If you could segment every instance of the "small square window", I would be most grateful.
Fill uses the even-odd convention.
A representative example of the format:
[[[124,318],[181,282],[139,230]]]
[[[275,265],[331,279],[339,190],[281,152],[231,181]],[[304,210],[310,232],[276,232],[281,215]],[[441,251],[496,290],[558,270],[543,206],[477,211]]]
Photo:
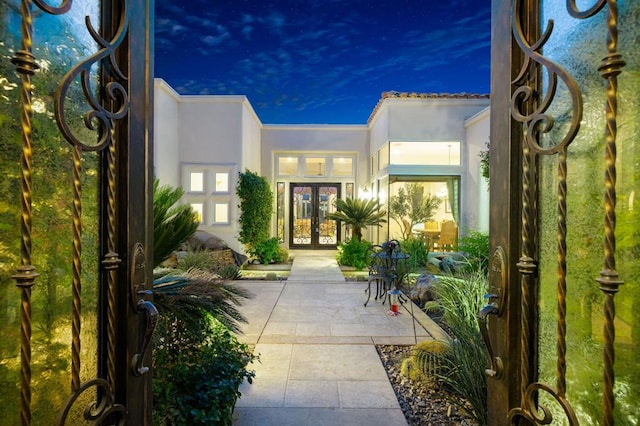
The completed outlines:
[[[204,190],[204,173],[202,172],[193,172],[191,173],[190,174],[190,192],[203,192]]]
[[[229,192],[229,173],[215,173],[215,191],[218,192]]]
[[[228,203],[215,203],[214,208],[214,223],[222,224],[223,223],[229,223],[229,207]]]
[[[194,211],[198,214],[198,219],[199,223],[203,224],[203,204],[201,203],[192,203],[191,206]]]

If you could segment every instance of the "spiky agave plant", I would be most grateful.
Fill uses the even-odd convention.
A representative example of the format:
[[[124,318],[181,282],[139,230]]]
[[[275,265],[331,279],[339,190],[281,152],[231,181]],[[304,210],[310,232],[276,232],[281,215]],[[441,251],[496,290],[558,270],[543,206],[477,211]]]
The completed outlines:
[[[379,226],[383,223],[386,223],[386,211],[382,210],[378,199],[365,200],[350,198],[336,200],[336,211],[327,215],[329,219],[342,221],[347,226],[352,228],[353,235],[358,241],[362,241],[362,230],[368,226]]]

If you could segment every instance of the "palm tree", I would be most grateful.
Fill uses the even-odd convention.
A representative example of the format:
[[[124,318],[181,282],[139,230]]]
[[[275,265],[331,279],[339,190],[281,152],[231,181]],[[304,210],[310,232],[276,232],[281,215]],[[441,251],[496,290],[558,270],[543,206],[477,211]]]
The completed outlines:
[[[180,187],[174,188],[168,185],[160,186],[159,181],[156,179],[153,186],[153,212],[154,216],[153,223],[154,240],[153,247],[154,268],[158,266],[180,248],[181,245],[194,235],[198,227],[199,221],[198,214],[190,205],[184,204],[177,204],[184,194],[184,190]]]
[[[161,312],[188,326],[189,330],[197,333],[206,317],[211,315],[233,331],[239,331],[238,322],[247,322],[237,308],[243,298],[249,297],[249,293],[245,290],[222,280],[219,276],[210,271],[194,268],[183,270],[179,269],[163,269],[154,270],[154,300]],[[196,231],[200,221],[197,214],[190,205],[178,204],[184,192],[182,188],[174,188],[168,185],[160,186],[157,179],[154,183],[154,201],[153,205],[154,215],[154,268],[158,267],[161,263],[175,253]]]
[[[334,220],[338,220],[342,222],[347,226],[352,228],[354,237],[360,242],[362,239],[362,230],[368,226],[379,226],[383,223],[386,223],[386,211],[380,210],[381,206],[378,199],[363,200],[359,199],[347,198],[343,200],[341,199],[336,199],[336,212],[328,214],[327,218]]]

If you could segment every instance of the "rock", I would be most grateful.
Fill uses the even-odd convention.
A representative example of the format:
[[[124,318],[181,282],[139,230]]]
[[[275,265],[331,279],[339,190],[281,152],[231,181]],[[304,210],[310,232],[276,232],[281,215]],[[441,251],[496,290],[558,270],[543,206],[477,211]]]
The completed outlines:
[[[416,281],[416,284],[411,291],[409,297],[420,306],[423,306],[427,302],[435,299],[434,287],[434,283],[437,282],[437,277],[430,273],[420,274]]]
[[[221,250],[229,248],[225,241],[218,237],[205,231],[197,230],[193,237],[189,239],[188,243],[192,249],[197,250]]]

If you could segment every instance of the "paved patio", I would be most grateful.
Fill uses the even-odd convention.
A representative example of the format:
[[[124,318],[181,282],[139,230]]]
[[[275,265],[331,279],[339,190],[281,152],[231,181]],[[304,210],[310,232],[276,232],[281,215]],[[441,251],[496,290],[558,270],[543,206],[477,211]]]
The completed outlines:
[[[240,284],[254,294],[253,298],[245,302],[241,309],[248,321],[238,339],[255,347],[255,352],[260,354],[260,362],[251,366],[257,371],[253,384],[244,383],[240,389],[242,396],[237,402],[234,417],[234,426],[262,425],[404,425],[405,420],[375,348],[377,344],[409,345],[428,339],[443,339],[443,332],[431,319],[410,303],[403,305],[398,316],[388,315],[388,306],[373,300],[364,308],[366,282],[346,282],[335,260],[335,252],[296,252],[289,279],[281,282],[267,281],[247,281]]]

